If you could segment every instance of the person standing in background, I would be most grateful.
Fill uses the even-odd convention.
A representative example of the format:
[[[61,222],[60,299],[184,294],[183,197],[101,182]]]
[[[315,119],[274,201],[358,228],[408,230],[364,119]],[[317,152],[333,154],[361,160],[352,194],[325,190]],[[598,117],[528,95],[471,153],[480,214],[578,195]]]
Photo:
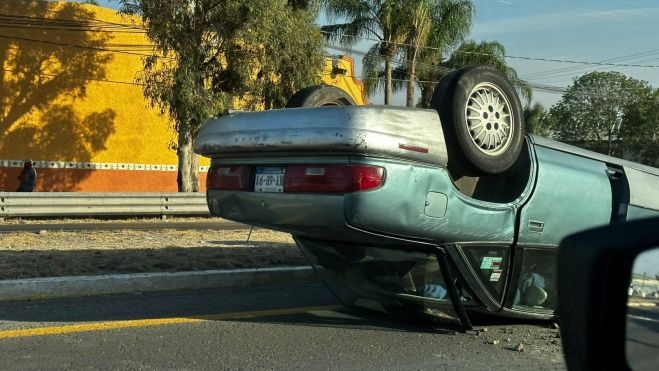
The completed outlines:
[[[37,177],[36,171],[33,167],[33,162],[29,159],[24,161],[24,166],[19,175],[18,180],[20,181],[20,185],[16,192],[33,192],[35,188],[36,184],[36,175]]]

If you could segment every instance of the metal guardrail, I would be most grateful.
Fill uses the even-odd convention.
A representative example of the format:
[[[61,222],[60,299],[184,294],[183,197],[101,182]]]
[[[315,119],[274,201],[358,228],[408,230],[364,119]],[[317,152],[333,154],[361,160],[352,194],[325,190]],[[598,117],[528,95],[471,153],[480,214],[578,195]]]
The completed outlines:
[[[209,211],[204,193],[98,193],[64,192],[25,193],[19,192],[0,192],[0,218],[21,217],[97,216],[135,216],[150,215],[154,216],[181,215],[208,215]]]

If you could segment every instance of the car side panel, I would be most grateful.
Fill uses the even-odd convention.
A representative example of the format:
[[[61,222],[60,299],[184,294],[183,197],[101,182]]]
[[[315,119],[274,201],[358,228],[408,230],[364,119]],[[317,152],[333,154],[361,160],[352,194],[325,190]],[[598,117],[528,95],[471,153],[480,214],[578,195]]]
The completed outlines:
[[[612,193],[605,163],[591,159],[536,145],[535,150],[538,170],[536,186],[531,197],[521,210],[518,245],[557,245],[567,235],[593,227],[610,224],[612,209]]]
[[[511,244],[514,239],[515,213],[514,206],[478,201],[462,195],[455,187],[445,168],[391,161],[386,163],[386,180],[384,186],[376,191],[350,194],[345,196],[346,220],[348,224],[358,228],[386,234],[430,241],[434,243],[455,242],[494,242]],[[360,163],[368,162],[360,159]],[[380,160],[376,164],[383,164]]]

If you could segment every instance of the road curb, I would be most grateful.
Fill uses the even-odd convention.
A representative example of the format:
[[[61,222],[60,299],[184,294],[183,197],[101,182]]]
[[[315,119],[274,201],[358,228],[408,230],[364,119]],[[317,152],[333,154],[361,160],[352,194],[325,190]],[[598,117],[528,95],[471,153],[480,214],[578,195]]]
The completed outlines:
[[[658,305],[655,303],[636,303],[632,302],[627,304],[628,307],[654,307]]]
[[[144,222],[93,223],[75,222],[59,224],[55,223],[42,223],[10,224],[0,225],[0,234],[5,233],[28,232],[36,233],[43,230],[54,232],[102,231],[130,230],[145,231],[155,231],[167,229],[182,230],[204,230],[208,229],[217,230],[245,230],[251,227],[247,225],[218,218],[203,222],[172,221]]]
[[[126,274],[112,275],[38,278],[0,281],[0,301],[10,301],[43,299],[129,293],[202,289],[207,288],[230,287],[257,285],[278,285],[299,282],[316,282],[318,278],[310,266],[293,266],[291,267],[255,268],[245,269],[195,271],[191,272]]]

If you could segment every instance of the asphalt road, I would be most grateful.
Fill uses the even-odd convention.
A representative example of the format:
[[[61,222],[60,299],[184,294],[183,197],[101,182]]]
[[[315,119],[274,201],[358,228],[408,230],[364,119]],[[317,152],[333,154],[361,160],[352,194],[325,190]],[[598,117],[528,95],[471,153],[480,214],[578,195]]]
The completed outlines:
[[[559,340],[546,323],[517,323],[486,317],[473,321],[480,332],[461,333],[399,320],[387,316],[340,306],[329,292],[320,284],[300,284],[291,286],[250,287],[178,292],[0,303],[0,369],[301,369],[561,369],[565,369]],[[522,353],[514,349],[519,342],[525,345]]]
[[[626,352],[627,360],[632,369],[637,371],[648,370],[656,370],[659,360],[659,306],[653,307],[628,307],[626,338]]]
[[[174,221],[167,220],[144,222],[126,222],[122,221],[115,223],[45,223],[15,224],[10,224],[0,225],[0,233],[23,231],[30,232],[37,232],[42,230],[51,231],[80,231],[103,230],[143,230],[147,231],[154,230],[170,229],[179,230],[204,230],[208,229],[221,230],[230,230],[249,229],[251,226],[217,218],[202,222]]]

